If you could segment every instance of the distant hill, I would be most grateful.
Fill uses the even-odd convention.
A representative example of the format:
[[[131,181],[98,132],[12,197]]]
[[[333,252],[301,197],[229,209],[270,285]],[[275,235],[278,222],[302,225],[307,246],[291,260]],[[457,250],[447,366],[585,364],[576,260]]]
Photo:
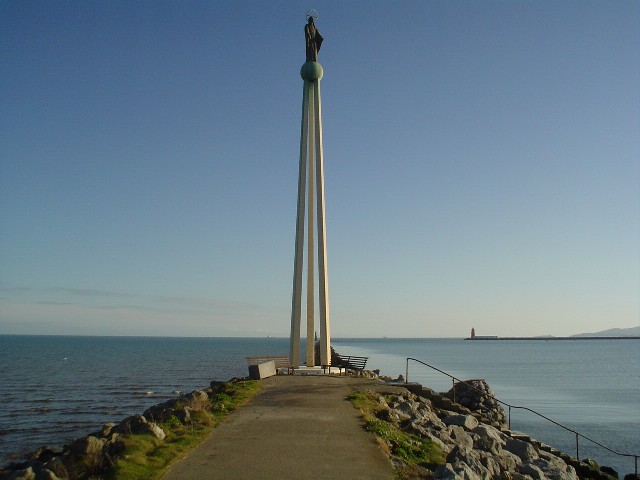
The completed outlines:
[[[635,327],[627,328],[615,328],[597,332],[591,333],[584,333],[573,335],[571,336],[573,337],[635,337],[640,336],[640,326]]]

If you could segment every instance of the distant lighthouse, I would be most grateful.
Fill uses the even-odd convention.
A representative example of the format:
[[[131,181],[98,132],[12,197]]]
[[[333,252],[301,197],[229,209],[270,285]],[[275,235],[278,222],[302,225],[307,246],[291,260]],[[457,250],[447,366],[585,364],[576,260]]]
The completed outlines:
[[[470,338],[472,339],[475,339],[476,335],[475,332],[475,328],[473,328],[472,327],[471,332]]]

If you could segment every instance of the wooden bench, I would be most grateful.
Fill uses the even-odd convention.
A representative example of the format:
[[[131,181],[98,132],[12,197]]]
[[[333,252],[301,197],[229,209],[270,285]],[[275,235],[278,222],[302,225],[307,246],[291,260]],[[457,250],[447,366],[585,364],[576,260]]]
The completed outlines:
[[[276,369],[286,368],[288,374],[293,374],[293,368],[289,360],[289,356],[253,356],[251,357],[246,357],[247,365],[258,365],[258,364],[270,361],[274,361]]]
[[[342,374],[342,369],[349,369],[358,371],[361,376],[366,366],[367,361],[369,357],[356,356],[350,355],[343,355],[333,354],[331,361],[331,367],[335,367],[339,368],[340,374]]]

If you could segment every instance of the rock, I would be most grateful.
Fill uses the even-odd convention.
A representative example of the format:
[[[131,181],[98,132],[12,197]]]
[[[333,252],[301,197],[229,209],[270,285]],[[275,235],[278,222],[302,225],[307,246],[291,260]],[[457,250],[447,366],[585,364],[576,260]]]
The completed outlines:
[[[498,464],[502,472],[517,472],[517,466],[521,463],[520,458],[510,452],[506,451],[502,451],[500,455],[496,456],[494,459]]]
[[[210,382],[210,388],[213,392],[217,392],[221,390],[223,386],[223,385],[227,382],[223,381],[214,380]]]
[[[520,440],[514,439],[509,438],[506,442],[504,449],[510,452],[519,457],[522,461],[527,462],[538,458],[538,454],[535,448],[530,444],[526,442]]]
[[[602,472],[615,478],[616,479],[620,478],[619,477],[619,473],[613,468],[608,466],[603,466],[600,468],[601,472]]]
[[[57,477],[61,479],[65,479],[69,478],[69,473],[65,465],[59,456],[51,459],[43,465],[48,470],[54,473]]]
[[[506,442],[506,435],[498,430],[488,425],[479,425],[472,430],[476,437],[473,442],[474,448],[495,454],[501,453],[503,447]]]
[[[419,407],[418,403],[412,400],[407,400],[398,404],[394,409],[402,413],[409,418],[412,418],[416,413]]]
[[[427,399],[430,399],[436,396],[439,396],[435,391],[427,387],[423,386],[419,394],[422,398],[423,397]]]
[[[481,480],[482,478],[477,475],[467,466],[454,466],[448,462],[447,464],[439,466],[435,471],[433,475],[433,479],[444,480]]]
[[[551,480],[577,480],[578,478],[575,469],[567,464],[557,457],[546,453],[540,452],[540,457],[532,462],[531,463],[537,467],[545,476],[547,478]]]
[[[535,480],[546,480],[544,473],[538,467],[530,463],[526,463],[519,466],[518,470],[523,474],[529,476]]]
[[[113,428],[117,426],[117,424],[115,423],[105,423],[100,431],[99,436],[104,438],[109,437]]]
[[[434,479],[449,480],[454,480],[458,478],[452,464],[448,463],[440,466],[434,471],[433,477]]]
[[[460,469],[464,470],[466,467],[481,478],[490,478],[490,473],[481,462],[479,457],[472,448],[470,448],[465,445],[458,445],[449,452],[446,458],[447,462],[453,465],[454,469]]]
[[[442,422],[447,425],[455,425],[460,426],[469,431],[472,430],[478,426],[478,421],[473,416],[469,415],[451,415],[442,419]]]
[[[105,466],[105,461],[104,448],[106,440],[89,435],[75,440],[68,446],[64,450],[64,462],[67,470],[75,472],[80,464],[84,470],[90,473],[95,473]]]
[[[3,480],[61,480],[69,478],[66,474],[62,477],[57,476],[54,472],[44,466],[42,462],[34,460],[32,460],[23,463],[19,468],[13,468],[8,472],[4,470],[0,469],[0,478]],[[12,465],[17,467],[17,463]]]
[[[453,447],[457,445],[457,441],[451,437],[449,430],[431,430],[430,433],[433,436],[437,438],[446,445],[448,446],[446,452],[450,451]],[[460,426],[456,428],[461,428]]]
[[[473,439],[463,428],[459,426],[454,425],[448,427],[450,437],[461,447],[472,449],[473,447]]]
[[[480,437],[493,439],[503,444],[506,442],[507,436],[503,433],[497,429],[489,425],[484,424],[480,424],[471,431]]]
[[[70,453],[77,456],[93,455],[99,453],[103,448],[106,441],[97,437],[89,435],[89,436],[84,437],[74,440],[71,445],[65,448],[65,453]]]
[[[624,476],[624,480],[640,480],[640,475],[636,474],[627,474]]]
[[[421,408],[417,411],[413,420],[418,423],[427,426],[432,429],[441,430],[446,429],[446,425],[440,419],[431,409],[427,408]]]
[[[529,476],[516,471],[514,472],[509,471],[507,472],[502,472],[499,478],[502,480],[531,480],[533,479]]]
[[[501,452],[503,443],[496,439],[492,437],[487,436],[483,437],[478,436],[478,438],[474,440],[474,448],[486,452],[496,455]]]
[[[164,422],[172,416],[176,415],[179,410],[178,399],[173,399],[154,405],[150,407],[144,411],[143,416],[150,421],[159,423]]]
[[[449,410],[453,408],[453,402],[448,398],[443,396],[439,396],[431,399],[434,405],[442,409],[449,409]]]
[[[61,480],[56,474],[51,471],[47,469],[41,469],[43,470],[39,470],[36,474],[36,480]]]
[[[144,416],[140,415],[134,415],[124,419],[121,423],[117,425],[114,429],[117,433],[130,434],[145,434],[150,433],[160,440],[163,440],[166,436],[165,432],[156,424],[152,422],[148,422]]]
[[[481,464],[488,470],[490,478],[497,478],[501,470],[500,466],[496,459],[497,454],[482,451],[478,453]]]
[[[581,462],[596,470],[600,470],[600,466],[599,465],[595,460],[588,458],[584,458]]]
[[[495,422],[500,426],[506,426],[506,416],[504,410],[496,399],[494,393],[485,380],[479,379],[473,379],[458,383],[444,395],[449,399],[453,400],[455,397],[455,402],[473,411],[479,411],[488,419],[490,423]]]
[[[482,480],[487,477],[477,475],[470,467],[464,464],[454,465],[449,463],[439,466],[435,471],[433,475],[433,479],[444,480]]]
[[[183,409],[176,412],[176,416],[183,424],[187,424],[191,422],[191,409],[188,407],[186,405]]]
[[[430,433],[425,434],[427,435],[423,435],[423,439],[424,438],[430,441],[440,447],[444,453],[449,453],[451,449],[451,447],[444,443],[441,439]]]
[[[63,453],[54,449],[48,446],[44,446],[39,448],[33,452],[28,455],[27,454],[27,458],[43,463],[44,463],[57,456]]]
[[[411,417],[396,409],[386,409],[381,411],[377,414],[378,418],[379,418],[388,422],[397,424],[402,422],[409,421]]]
[[[163,441],[166,437],[166,435],[162,428],[158,425],[154,423],[149,423],[149,429],[152,434],[158,439]]]
[[[201,390],[195,390],[181,398],[185,403],[192,411],[201,410],[209,405],[209,396],[205,391]]]
[[[24,469],[12,472],[7,476],[2,479],[4,480],[36,480],[36,475],[32,467],[30,466]]]

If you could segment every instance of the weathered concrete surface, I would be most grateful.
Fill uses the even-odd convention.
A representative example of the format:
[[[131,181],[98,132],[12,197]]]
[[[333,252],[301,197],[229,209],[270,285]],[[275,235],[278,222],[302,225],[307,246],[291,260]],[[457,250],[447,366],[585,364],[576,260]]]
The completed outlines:
[[[365,379],[328,376],[278,376],[263,380],[263,391],[219,425],[208,438],[185,458],[171,467],[165,480],[216,479],[234,480],[270,479],[323,480],[344,479],[389,480],[396,478],[389,460],[380,449],[373,435],[363,430],[359,413],[345,398],[352,390],[364,388],[370,383]]]
[[[251,379],[258,380],[267,378],[276,375],[276,368],[275,363],[272,359],[271,361],[264,362],[254,365],[249,365],[249,376]]]

